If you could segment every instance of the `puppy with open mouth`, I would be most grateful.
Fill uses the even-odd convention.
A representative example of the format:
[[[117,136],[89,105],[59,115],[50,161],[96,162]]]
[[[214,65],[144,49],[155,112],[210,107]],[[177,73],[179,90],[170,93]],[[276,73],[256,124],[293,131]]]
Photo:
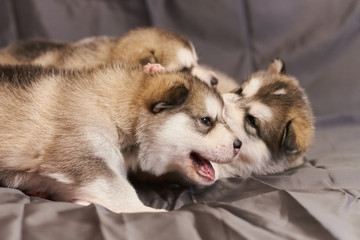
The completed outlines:
[[[250,75],[240,86],[227,93],[222,94],[224,101],[224,121],[242,142],[241,150],[232,162],[228,164],[213,164],[217,179],[231,177],[241,177],[245,178],[254,175],[262,175],[278,173],[288,169],[296,167],[302,164],[304,160],[304,155],[311,145],[314,133],[314,119],[309,101],[305,91],[301,87],[297,79],[285,73],[285,66],[282,60],[278,59],[274,59],[266,71],[259,71]],[[158,177],[155,179],[142,172],[138,172],[132,176],[136,180],[144,180],[159,181]],[[181,177],[174,175],[170,175],[165,178],[165,180],[175,181],[187,184]]]
[[[4,186],[16,188],[29,192],[44,192],[50,199],[84,204],[95,203],[102,205],[115,212],[127,212],[160,211],[143,205],[127,178],[127,172],[131,169],[140,169],[157,176],[172,171],[178,171],[196,184],[212,184],[215,179],[214,163],[228,163],[239,153],[241,142],[223,121],[223,101],[219,94],[203,82],[186,73],[149,73],[149,67],[144,70],[137,65],[123,64],[110,64],[112,65],[80,70],[61,70],[36,66],[0,66],[0,183]]]

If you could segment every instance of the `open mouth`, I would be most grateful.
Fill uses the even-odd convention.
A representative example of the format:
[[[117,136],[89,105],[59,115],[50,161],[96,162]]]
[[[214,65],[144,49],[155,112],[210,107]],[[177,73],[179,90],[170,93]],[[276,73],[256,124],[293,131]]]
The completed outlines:
[[[209,181],[214,181],[215,179],[215,171],[210,161],[204,158],[199,154],[194,152],[190,152],[190,157],[194,166],[196,167],[196,172],[202,177],[208,180]]]

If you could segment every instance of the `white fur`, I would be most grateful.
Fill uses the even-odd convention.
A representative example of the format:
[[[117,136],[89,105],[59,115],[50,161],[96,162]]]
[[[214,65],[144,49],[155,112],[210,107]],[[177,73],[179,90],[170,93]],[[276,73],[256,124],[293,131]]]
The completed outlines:
[[[46,176],[56,180],[57,181],[61,183],[70,184],[74,183],[73,182],[71,179],[67,178],[64,174],[60,173],[49,173],[47,174],[46,175]]]
[[[254,173],[260,173],[264,172],[264,168],[268,168],[268,164],[267,164],[271,157],[270,153],[266,145],[260,139],[252,140],[247,137],[243,138],[243,144],[240,151],[237,159],[232,162],[228,164],[216,164],[216,168],[218,169],[218,174],[216,175],[216,179],[231,176],[238,176],[247,177]],[[270,169],[266,169],[267,171]]]
[[[141,147],[144,150],[140,151],[143,155],[139,156],[141,168],[154,174],[159,175],[167,171],[177,170],[182,172],[186,176],[190,177],[203,184],[209,184],[201,179],[194,171],[190,154],[192,151],[197,153],[210,161],[225,163],[229,162],[234,158],[235,154],[233,144],[236,138],[232,132],[228,130],[224,124],[218,122],[210,132],[206,134],[199,132],[194,129],[188,127],[194,125],[192,117],[184,113],[177,113],[168,119],[154,136],[155,142],[144,143]]]
[[[265,167],[271,156],[266,144],[259,138],[253,136],[249,136],[244,129],[245,119],[245,109],[238,106],[237,103],[241,98],[237,95],[232,93],[227,93],[222,95],[225,103],[224,112],[224,118],[231,129],[235,132],[237,136],[243,143],[237,158],[229,164],[216,165],[219,173],[215,176],[218,178],[230,176],[248,176],[253,172],[261,171]],[[272,114],[270,108],[258,102],[251,102],[250,114],[254,114],[255,117],[259,117],[262,119],[271,119]]]
[[[16,174],[11,182],[8,183],[8,187],[13,188],[17,188],[23,184],[24,180],[23,176],[20,174]]]
[[[262,80],[258,78],[253,78],[249,80],[249,81],[245,87],[243,88],[243,92],[242,92],[244,96],[248,98],[254,96],[258,91],[261,87],[262,83]]]
[[[195,76],[199,79],[203,81],[207,84],[212,87],[214,87],[221,93],[225,93],[230,92],[240,86],[238,82],[234,79],[225,74],[224,73],[204,65],[196,64],[198,65],[194,65],[191,71],[191,74]],[[215,77],[218,81],[218,82],[215,86],[211,84],[211,80]]]
[[[272,93],[272,94],[277,95],[283,95],[287,94],[287,91],[286,90],[282,88],[283,89],[279,89]]]
[[[117,130],[110,131],[106,128],[93,127],[91,128],[84,129],[84,133],[88,141],[92,143],[93,147],[100,158],[107,159],[106,165],[115,172],[119,173],[126,176],[126,169],[124,166],[124,161],[121,153],[119,149],[113,147],[117,145],[118,137],[112,134]]]
[[[90,183],[78,189],[77,194],[74,199],[74,202],[82,205],[86,205],[89,203],[86,201],[81,200],[83,199],[90,199],[92,203],[99,204],[116,212],[166,212],[165,210],[155,209],[145,206],[141,202],[138,198],[136,194],[135,189],[128,183],[126,179],[121,176],[112,177],[104,178],[96,178]],[[121,201],[114,202],[113,199],[121,199]]]
[[[49,52],[45,53],[38,58],[33,61],[33,64],[36,65],[48,66],[52,64],[55,60],[56,62],[55,56],[52,52]]]
[[[76,45],[80,45],[80,46],[84,44],[96,42],[96,41],[104,39],[105,40],[109,39],[108,38],[104,36],[91,36],[93,37],[88,37],[80,40],[80,41],[74,43],[75,47]]]
[[[205,102],[206,107],[207,111],[208,112],[210,117],[215,120],[219,116],[221,116],[221,112],[223,108],[222,107],[221,102],[220,102],[216,99],[212,97],[206,97]]]
[[[155,136],[156,142],[156,146],[149,142],[149,146],[145,146],[145,148],[149,148],[147,152],[146,156],[139,156],[140,162],[140,166],[143,170],[151,172],[156,175],[160,175],[164,172],[166,172],[169,164],[170,159],[176,158],[177,154],[185,155],[182,153],[184,146],[186,150],[186,148],[190,147],[187,139],[190,137],[183,127],[191,123],[190,122],[188,117],[185,114],[182,113],[171,116],[165,123]],[[153,160],[154,156],[160,156],[156,161],[156,165],[153,164]],[[175,145],[169,145],[169,141],[178,143]],[[165,152],[167,154],[158,154]],[[170,166],[170,168],[175,166]]]
[[[201,65],[197,65],[193,67],[191,71],[191,74],[195,76],[209,85],[211,85],[211,80],[215,75],[215,73],[210,70],[206,68]]]
[[[255,117],[259,119],[267,121],[271,121],[273,113],[272,115],[272,113],[271,108],[257,101],[253,101],[253,102],[249,104],[250,108],[249,113]]]
[[[186,48],[182,48],[178,50],[177,56],[178,60],[182,65],[186,67],[190,67],[197,62],[197,60],[194,55],[193,52]]]
[[[170,63],[166,65],[166,71],[178,71],[185,67],[187,68],[191,68],[193,66],[197,64],[197,58],[196,53],[195,53],[188,48],[180,48],[177,52],[176,57]]]

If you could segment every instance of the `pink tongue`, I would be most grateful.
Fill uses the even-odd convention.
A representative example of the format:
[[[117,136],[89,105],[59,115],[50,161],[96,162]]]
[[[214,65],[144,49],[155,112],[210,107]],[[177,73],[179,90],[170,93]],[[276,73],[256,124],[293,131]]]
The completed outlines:
[[[201,158],[202,157],[198,157],[197,161],[202,163],[198,165],[197,166],[197,170],[198,174],[204,177],[208,178],[212,181],[216,180],[215,179],[215,172],[210,162]]]

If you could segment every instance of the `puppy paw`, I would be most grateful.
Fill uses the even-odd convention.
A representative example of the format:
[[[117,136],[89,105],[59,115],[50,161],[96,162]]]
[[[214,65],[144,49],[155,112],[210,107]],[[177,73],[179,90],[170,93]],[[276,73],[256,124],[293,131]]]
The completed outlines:
[[[161,73],[165,71],[165,68],[159,64],[153,64],[149,63],[143,66],[143,70],[144,72],[149,74],[152,75],[157,73]]]

